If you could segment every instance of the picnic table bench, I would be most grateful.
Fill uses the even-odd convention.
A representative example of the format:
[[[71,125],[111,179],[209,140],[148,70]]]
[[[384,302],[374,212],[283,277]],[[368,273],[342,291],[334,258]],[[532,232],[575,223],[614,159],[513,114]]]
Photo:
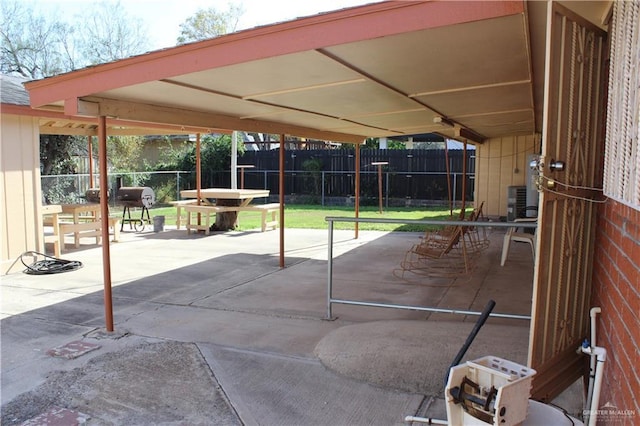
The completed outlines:
[[[179,230],[181,226],[182,222],[182,208],[188,205],[197,205],[198,201],[195,199],[187,199],[185,200],[171,201],[170,204],[176,207],[176,214],[177,212],[176,221],[176,229]]]
[[[187,223],[187,232],[190,233],[191,229],[202,230],[205,225],[201,225],[202,218],[195,222],[191,220],[191,214],[196,213],[207,216],[204,220],[210,229],[223,231],[232,230],[237,226],[238,212],[251,210],[264,212],[261,219],[263,219],[261,228],[265,231],[267,227],[272,226],[276,216],[270,221],[265,220],[267,213],[274,210],[273,203],[270,208],[262,208],[250,204],[254,198],[261,198],[269,196],[269,191],[261,189],[205,188],[207,189],[184,190],[180,193],[183,198],[201,200],[195,206],[189,204],[182,206],[188,214]],[[214,226],[211,226],[211,214],[216,214]],[[201,206],[210,207],[209,209],[198,209],[194,210],[194,207],[203,207]]]
[[[209,235],[212,223],[212,216],[222,213],[235,212],[236,214],[241,211],[255,211],[261,213],[261,231],[265,232],[268,228],[277,229],[278,221],[276,216],[280,209],[280,205],[277,203],[237,206],[216,205],[206,204],[199,205],[191,203],[182,205],[181,208],[185,210],[187,214],[187,221],[185,226],[188,234],[192,232],[204,231],[205,235]],[[268,221],[267,213],[271,213],[271,217]]]
[[[70,204],[68,205],[51,205],[43,206],[43,225],[53,227],[53,235],[45,235],[44,242],[53,244],[55,256],[59,256],[61,252],[65,247],[65,235],[73,234],[75,247],[79,248],[81,238],[86,238],[91,237],[96,239],[96,244],[100,244],[102,235],[102,222],[100,218],[100,204]],[[113,241],[119,241],[120,237],[120,219],[117,217],[109,217],[109,228],[113,228]]]

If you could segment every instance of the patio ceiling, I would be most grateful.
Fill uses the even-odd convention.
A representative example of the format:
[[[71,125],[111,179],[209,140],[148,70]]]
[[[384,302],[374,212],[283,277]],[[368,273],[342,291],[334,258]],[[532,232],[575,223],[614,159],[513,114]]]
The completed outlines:
[[[540,130],[544,54],[532,53],[532,48],[544,51],[544,28],[532,25],[533,42],[526,5],[523,1],[495,2],[392,1],[352,8],[244,31],[200,42],[154,52],[33,82],[27,83],[32,107],[59,111],[69,115],[105,116],[125,120],[292,135],[318,139],[360,143],[367,137],[389,137],[422,133],[439,133],[444,136],[478,142],[490,137],[532,133]],[[452,127],[433,122],[442,116]]]

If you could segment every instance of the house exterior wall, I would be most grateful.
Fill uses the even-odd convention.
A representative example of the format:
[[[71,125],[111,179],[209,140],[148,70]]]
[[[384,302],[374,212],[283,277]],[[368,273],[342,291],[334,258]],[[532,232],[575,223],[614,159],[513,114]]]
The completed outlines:
[[[638,173],[640,141],[640,73],[637,68],[637,62],[640,51],[640,41],[637,36],[640,26],[640,2],[613,2],[610,35],[610,50],[606,146],[604,168],[604,193],[609,199],[599,207],[597,224],[593,276],[592,306],[601,307],[601,313],[598,317],[596,343],[607,350],[607,357],[603,369],[604,373],[602,392],[597,409],[603,410],[598,419],[603,424],[638,424],[640,420],[640,375],[638,369],[640,333],[640,198]]]
[[[514,136],[488,139],[482,144],[476,146],[476,167],[474,199],[477,205],[484,201],[483,212],[485,216],[494,217],[507,216],[507,188],[514,185],[519,186],[526,185],[527,181],[528,157],[536,152],[536,138],[533,134],[527,136]]]
[[[0,121],[0,211],[4,213],[0,220],[0,273],[4,274],[11,265],[23,252],[31,250],[44,252],[43,229],[41,217],[41,201],[39,154],[39,134],[38,119],[34,117],[2,114]]]
[[[602,311],[597,320],[597,345],[607,349],[607,359],[604,365],[604,383],[598,409],[608,404],[615,406],[619,410],[634,410],[635,415],[620,415],[618,419],[622,424],[640,422],[640,401],[637,397],[640,393],[640,374],[636,365],[640,359],[640,350],[638,344],[640,340],[640,211],[610,199],[600,208],[597,226],[593,283],[592,305],[601,307]]]

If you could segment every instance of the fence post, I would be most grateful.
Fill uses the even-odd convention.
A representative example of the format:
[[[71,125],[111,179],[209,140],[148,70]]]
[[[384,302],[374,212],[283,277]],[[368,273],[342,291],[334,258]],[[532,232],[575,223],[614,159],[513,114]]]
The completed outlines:
[[[455,172],[453,175],[453,197],[452,204],[454,207],[455,208],[456,201],[457,201],[456,197],[457,189],[457,175]]]
[[[180,199],[180,189],[179,191],[180,185],[180,172],[178,171],[176,171],[177,176],[176,181],[176,195],[175,199],[178,200]]]
[[[325,171],[321,171],[321,188],[322,186],[321,195],[321,204],[324,208],[325,204]]]
[[[386,207],[388,210],[389,204],[389,171],[388,171],[384,174],[386,175],[385,190],[385,195],[386,199],[385,204],[386,202]]]

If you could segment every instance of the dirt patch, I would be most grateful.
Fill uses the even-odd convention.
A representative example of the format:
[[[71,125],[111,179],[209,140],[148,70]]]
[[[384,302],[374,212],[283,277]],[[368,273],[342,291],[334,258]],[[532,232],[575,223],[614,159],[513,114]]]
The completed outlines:
[[[165,342],[145,344],[124,350],[105,354],[91,359],[85,366],[66,372],[52,372],[44,383],[32,391],[20,395],[2,407],[1,425],[17,424],[41,414],[53,406],[61,407],[82,412],[90,417],[88,424],[96,425],[149,424],[159,425],[183,424],[198,425],[210,424],[223,425],[237,425],[242,424],[227,400],[212,372],[194,343]]]

